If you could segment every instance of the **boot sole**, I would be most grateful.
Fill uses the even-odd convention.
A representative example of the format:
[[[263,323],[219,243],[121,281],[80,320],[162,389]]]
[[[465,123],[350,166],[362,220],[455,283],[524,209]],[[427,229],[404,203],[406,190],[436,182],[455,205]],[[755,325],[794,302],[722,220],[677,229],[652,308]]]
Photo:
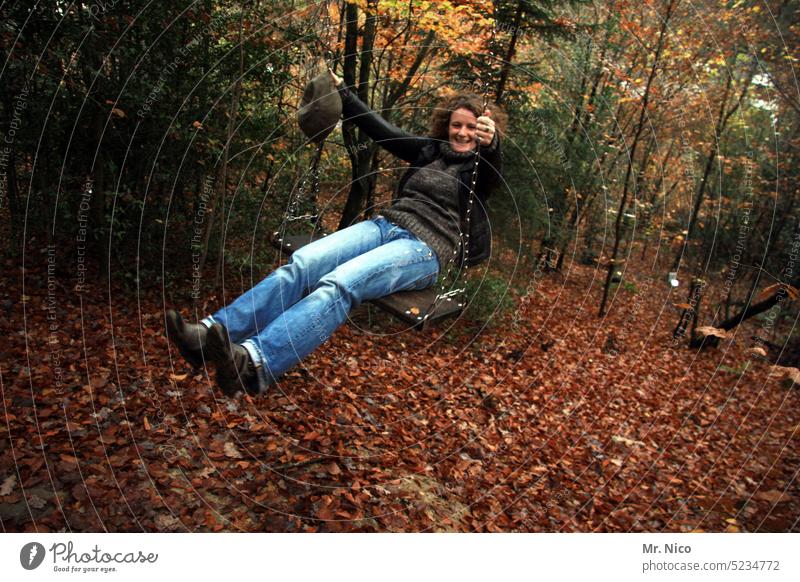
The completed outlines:
[[[216,383],[225,395],[232,396],[242,389],[237,372],[234,365],[226,329],[222,325],[216,324],[209,329],[207,344],[207,356],[216,366]]]
[[[218,324],[213,324],[209,330],[206,345],[206,355],[208,359],[219,366],[227,362],[231,362],[232,360],[227,338],[227,332],[223,326]]]
[[[230,339],[226,329],[221,324],[215,324],[210,328],[206,348],[206,356],[216,365],[216,383],[225,395],[232,396],[241,391],[252,396],[260,393],[257,380],[250,380],[255,386],[245,383],[235,365]]]

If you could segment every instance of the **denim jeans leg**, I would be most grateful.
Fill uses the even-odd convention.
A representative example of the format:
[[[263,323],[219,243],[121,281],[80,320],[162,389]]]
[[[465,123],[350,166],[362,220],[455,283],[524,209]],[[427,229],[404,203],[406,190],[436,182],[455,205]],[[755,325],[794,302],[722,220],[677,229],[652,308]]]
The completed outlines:
[[[403,229],[394,226],[393,231],[403,236],[347,261],[320,279],[312,292],[280,315],[259,333],[245,343],[258,349],[265,382],[278,377],[327,340],[340,325],[345,322],[350,311],[364,301],[381,297],[401,290],[422,289],[432,284],[438,274],[439,266],[436,256],[430,248]]]
[[[315,287],[320,279],[338,266],[380,245],[386,226],[370,220],[364,221],[306,245],[294,253],[287,264],[277,269],[255,286],[228,305],[204,320],[208,324],[219,323],[225,326],[233,342],[240,342],[265,328],[287,309],[300,301],[306,291]]]

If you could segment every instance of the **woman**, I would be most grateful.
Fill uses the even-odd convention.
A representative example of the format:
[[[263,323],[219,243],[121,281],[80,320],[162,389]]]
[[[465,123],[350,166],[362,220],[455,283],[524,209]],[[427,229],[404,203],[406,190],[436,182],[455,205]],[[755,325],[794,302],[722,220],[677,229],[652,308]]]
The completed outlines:
[[[331,71],[331,78],[341,97],[343,116],[351,120],[381,146],[411,165],[400,180],[395,201],[380,215],[324,237],[296,251],[287,265],[280,267],[244,295],[197,324],[185,323],[173,309],[167,312],[167,333],[187,361],[198,368],[208,359],[217,366],[216,382],[227,396],[243,389],[249,394],[264,392],[273,381],[324,342],[347,318],[349,312],[363,302],[404,290],[419,290],[431,286],[451,259],[473,265],[489,257],[490,235],[485,203],[491,188],[499,182],[501,169],[500,145],[495,120],[502,123],[504,116],[494,105],[484,111],[479,97],[461,94],[448,99],[433,112],[431,137],[412,136],[387,122],[356,97]],[[462,252],[462,225],[466,225],[466,211],[477,146],[481,158],[468,240],[469,253]]]

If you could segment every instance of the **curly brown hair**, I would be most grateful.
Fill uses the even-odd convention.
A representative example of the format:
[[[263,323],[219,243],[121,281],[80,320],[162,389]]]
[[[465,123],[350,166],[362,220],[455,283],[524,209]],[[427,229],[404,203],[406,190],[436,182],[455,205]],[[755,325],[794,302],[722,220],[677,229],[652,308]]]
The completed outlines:
[[[431,119],[431,128],[430,133],[431,137],[445,141],[449,140],[449,125],[452,112],[460,108],[464,108],[470,111],[477,117],[483,115],[483,98],[473,93],[457,93],[444,99],[434,108]],[[490,102],[487,107],[491,113],[491,117],[494,121],[498,132],[501,136],[506,126],[507,116],[499,106]]]

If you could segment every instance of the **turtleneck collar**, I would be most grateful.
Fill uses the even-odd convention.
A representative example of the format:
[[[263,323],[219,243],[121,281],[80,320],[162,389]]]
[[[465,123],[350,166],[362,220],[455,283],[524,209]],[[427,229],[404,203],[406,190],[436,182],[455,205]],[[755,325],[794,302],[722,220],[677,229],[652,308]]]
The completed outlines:
[[[475,153],[474,149],[466,152],[457,152],[453,150],[450,143],[442,141],[439,145],[440,152],[443,158],[448,164],[453,163],[466,161],[474,157]]]

